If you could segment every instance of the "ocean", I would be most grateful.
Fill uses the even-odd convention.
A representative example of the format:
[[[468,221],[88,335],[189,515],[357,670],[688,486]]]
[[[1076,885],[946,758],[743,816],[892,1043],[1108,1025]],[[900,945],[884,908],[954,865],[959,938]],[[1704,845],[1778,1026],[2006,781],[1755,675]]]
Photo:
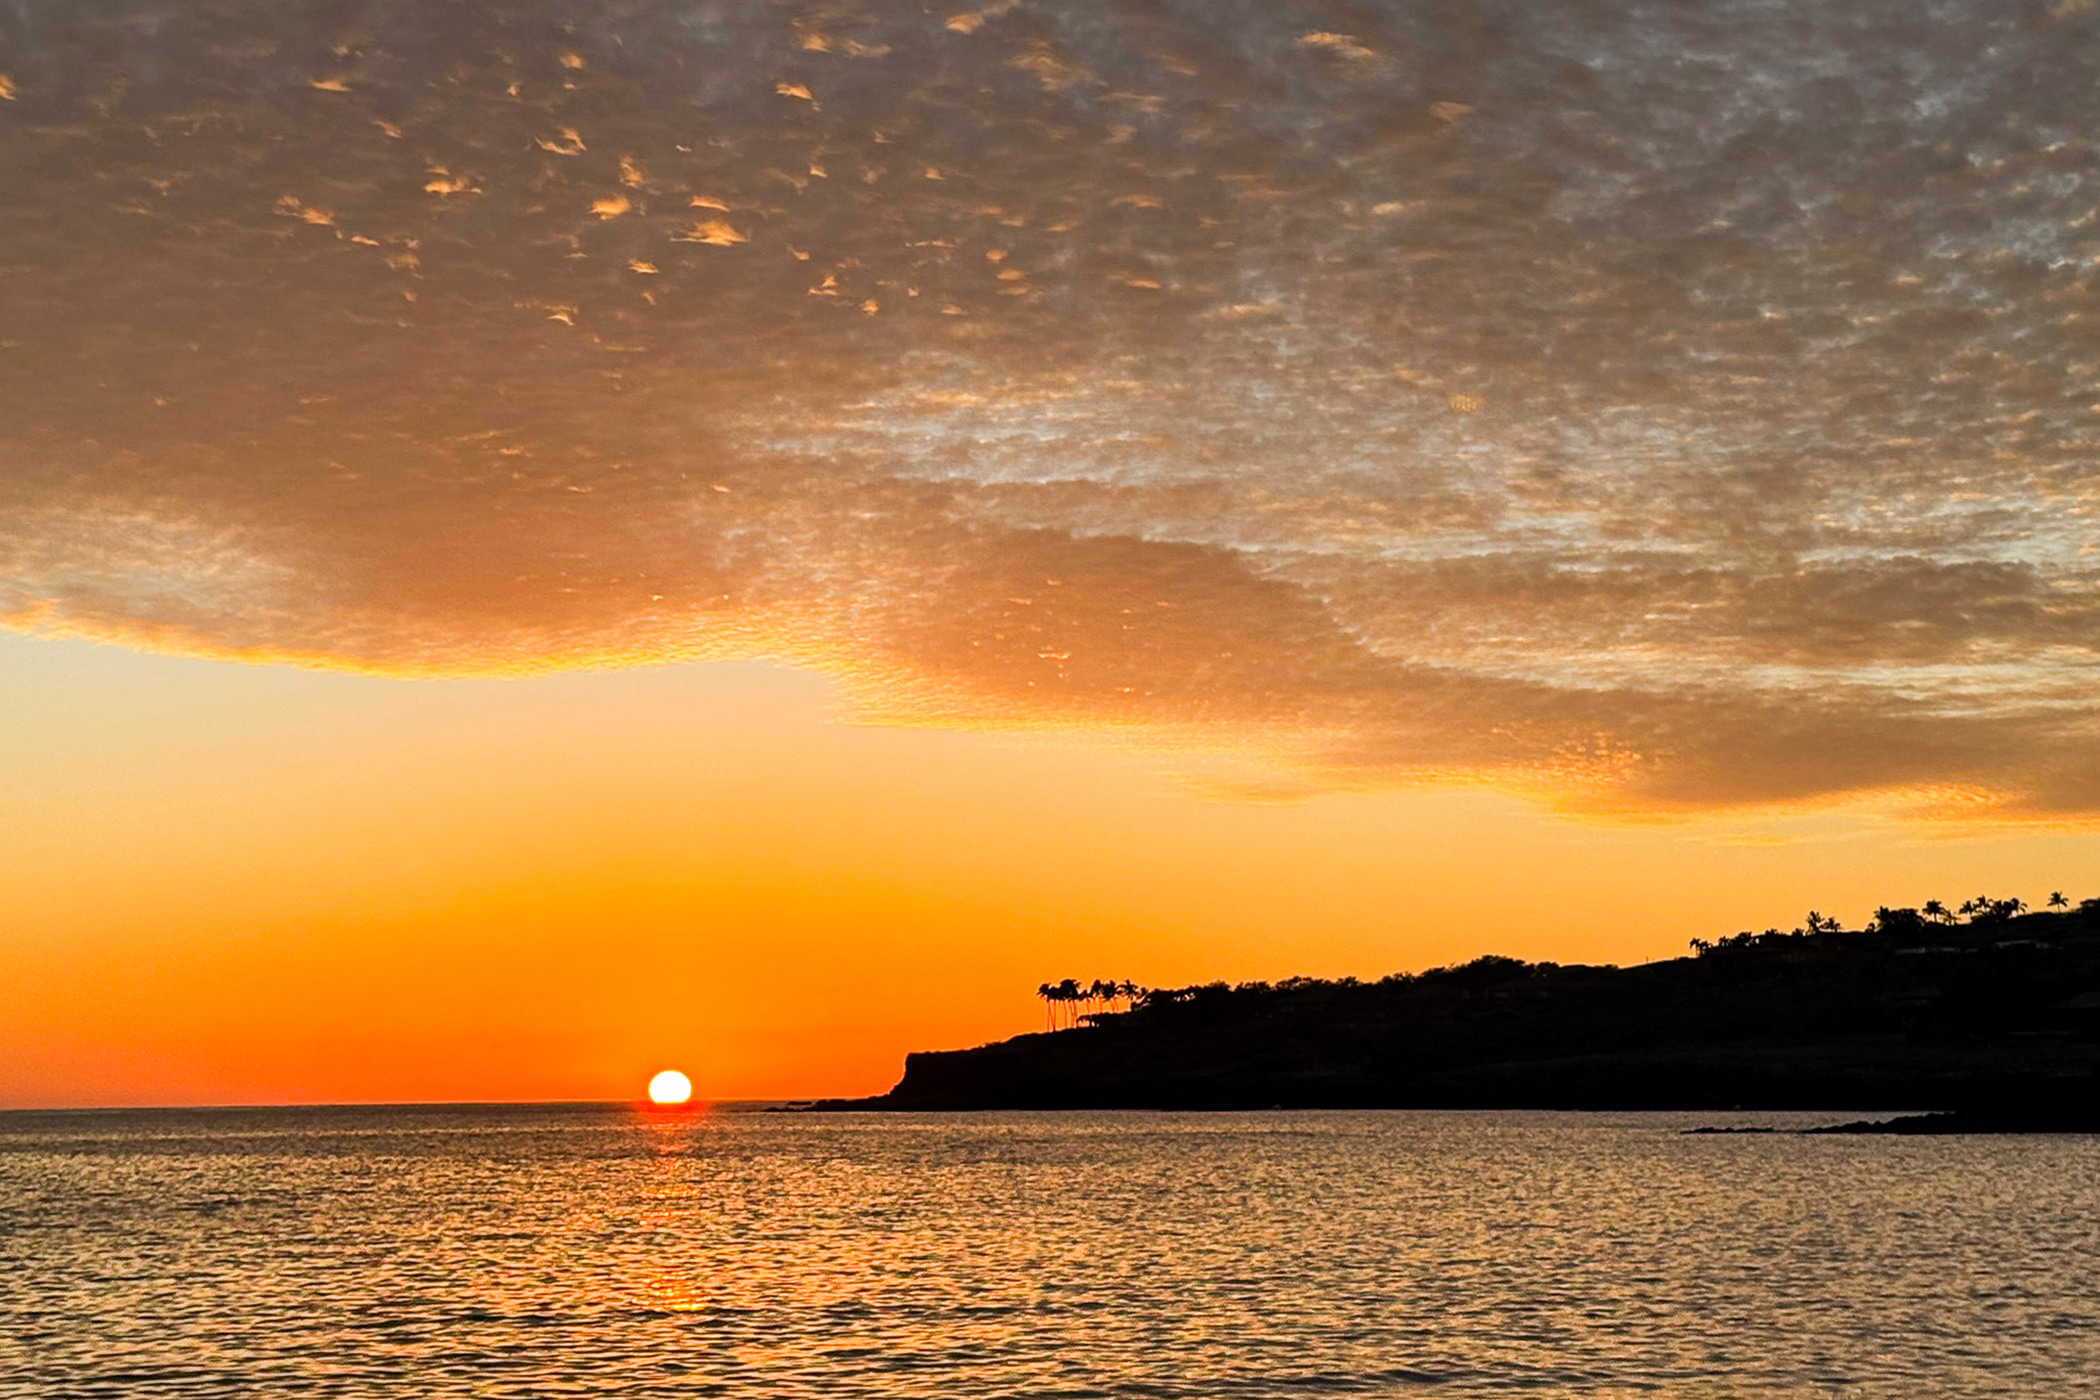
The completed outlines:
[[[0,1113],[0,1396],[1276,1397],[1362,1395],[2062,1397],[2100,1395],[2100,1138],[1685,1136],[1698,1123],[1789,1125],[1836,1116],[1474,1113],[803,1115],[728,1110],[660,1115],[616,1106]]]

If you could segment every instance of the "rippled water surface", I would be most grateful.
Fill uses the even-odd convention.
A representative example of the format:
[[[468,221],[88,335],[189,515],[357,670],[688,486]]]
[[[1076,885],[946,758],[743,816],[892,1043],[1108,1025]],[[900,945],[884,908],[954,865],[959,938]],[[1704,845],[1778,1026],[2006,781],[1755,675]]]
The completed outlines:
[[[1678,1117],[1485,1114],[798,1116],[734,1112],[652,1117],[614,1108],[299,1110],[0,1115],[0,1395],[1282,1396],[1348,1394],[2067,1396],[2100,1394],[2100,1139],[1900,1139],[1682,1135]]]

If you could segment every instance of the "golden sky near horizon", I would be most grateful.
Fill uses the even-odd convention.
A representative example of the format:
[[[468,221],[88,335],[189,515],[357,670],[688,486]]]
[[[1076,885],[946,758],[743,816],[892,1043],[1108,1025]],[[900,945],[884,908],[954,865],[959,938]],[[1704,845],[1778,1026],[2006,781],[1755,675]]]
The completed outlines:
[[[2100,791],[2094,452],[2100,444],[2099,16],[2089,6],[1245,3],[800,4],[622,0],[504,5],[21,0],[0,25],[0,624],[11,874],[0,910],[0,980],[23,989],[0,1061],[0,1102],[622,1094],[681,1058],[704,1096],[880,1088],[905,1050],[1025,1029],[1035,981],[1074,973],[1157,981],[1415,967],[1490,949],[1568,960],[1663,955],[1697,934],[1904,899],[2077,886]]]

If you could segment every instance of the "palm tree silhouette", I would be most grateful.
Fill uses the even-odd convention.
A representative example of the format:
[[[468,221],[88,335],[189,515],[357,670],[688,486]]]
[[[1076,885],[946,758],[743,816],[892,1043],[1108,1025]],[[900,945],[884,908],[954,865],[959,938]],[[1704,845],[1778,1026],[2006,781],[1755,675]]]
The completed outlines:
[[[2062,909],[2068,907],[2069,901],[2062,891],[2057,890],[2050,893],[2046,902],[2049,909]]]
[[[1134,1010],[1152,993],[1132,980],[1095,979],[1083,985],[1072,977],[1037,985],[1036,995],[1045,1002],[1047,1027],[1052,1031],[1077,1027],[1083,1019],[1116,1012]]]

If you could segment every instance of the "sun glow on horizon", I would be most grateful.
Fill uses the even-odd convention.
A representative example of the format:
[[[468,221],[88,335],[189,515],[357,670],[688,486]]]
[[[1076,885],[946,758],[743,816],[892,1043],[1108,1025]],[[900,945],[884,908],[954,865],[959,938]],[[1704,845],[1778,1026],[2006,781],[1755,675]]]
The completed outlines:
[[[647,1091],[649,1102],[659,1105],[681,1105],[687,1103],[692,1095],[692,1084],[687,1075],[675,1070],[665,1070],[658,1073],[650,1080]]]

